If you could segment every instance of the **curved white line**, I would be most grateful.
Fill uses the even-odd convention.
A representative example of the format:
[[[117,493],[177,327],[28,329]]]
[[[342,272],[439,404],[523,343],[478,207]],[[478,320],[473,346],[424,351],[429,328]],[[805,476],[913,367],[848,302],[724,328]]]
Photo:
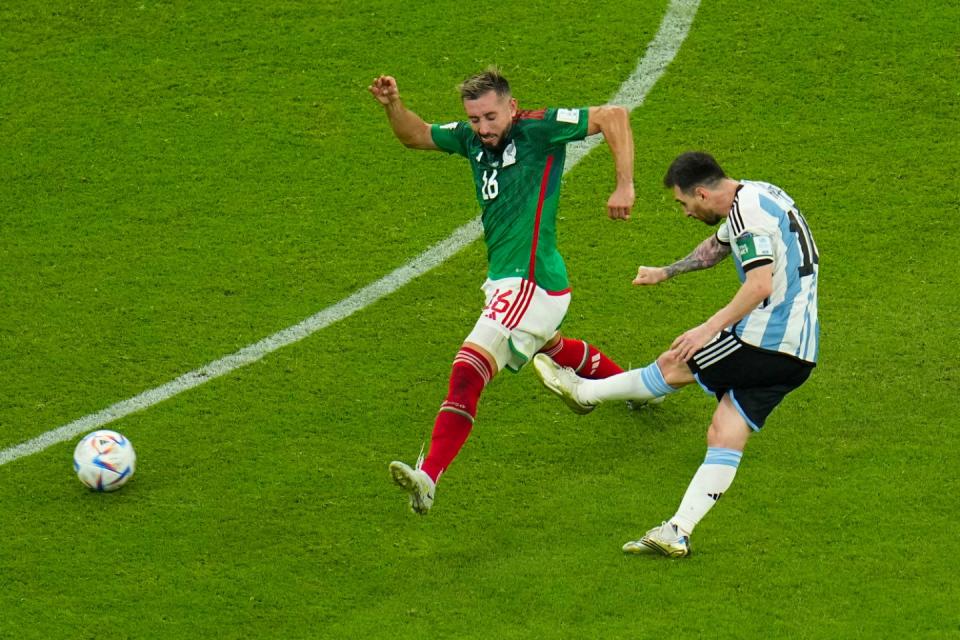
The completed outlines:
[[[270,353],[300,340],[366,307],[444,262],[481,236],[482,228],[478,217],[457,229],[447,238],[430,248],[410,262],[337,303],[298,323],[260,341],[159,386],[40,435],[33,439],[0,451],[0,465],[38,452],[90,430],[94,430],[135,412],[143,410],[172,397],[258,360]],[[699,0],[672,0],[657,33],[633,72],[610,102],[633,109],[642,104],[646,96],[673,59],[687,35],[699,5]],[[600,142],[601,136],[594,136],[589,139],[569,145],[564,171],[568,172]]]

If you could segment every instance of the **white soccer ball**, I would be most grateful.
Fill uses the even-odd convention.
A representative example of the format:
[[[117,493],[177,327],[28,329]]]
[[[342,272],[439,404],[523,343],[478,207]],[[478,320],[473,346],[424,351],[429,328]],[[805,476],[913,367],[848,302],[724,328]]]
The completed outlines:
[[[86,435],[77,445],[74,452],[74,469],[80,481],[89,488],[99,491],[114,491],[129,481],[135,470],[136,455],[132,445],[128,439],[119,433],[108,430],[99,430]]]

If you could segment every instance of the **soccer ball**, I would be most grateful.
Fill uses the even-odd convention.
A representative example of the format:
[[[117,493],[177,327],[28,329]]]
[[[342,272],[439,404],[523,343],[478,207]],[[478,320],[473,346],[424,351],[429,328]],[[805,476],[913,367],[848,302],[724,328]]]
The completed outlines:
[[[74,469],[80,481],[89,488],[99,491],[115,491],[129,481],[135,470],[136,454],[129,440],[119,433],[108,430],[99,430],[86,435],[77,445],[74,452]]]

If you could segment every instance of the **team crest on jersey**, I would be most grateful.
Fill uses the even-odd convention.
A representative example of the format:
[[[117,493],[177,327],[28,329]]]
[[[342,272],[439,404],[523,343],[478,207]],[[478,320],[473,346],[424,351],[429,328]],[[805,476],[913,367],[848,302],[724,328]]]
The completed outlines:
[[[557,110],[556,115],[556,121],[572,124],[577,124],[579,121],[580,113],[580,109],[566,109],[562,108]]]
[[[516,163],[516,147],[514,141],[511,140],[510,142],[504,150],[502,156],[502,165],[504,169]]]

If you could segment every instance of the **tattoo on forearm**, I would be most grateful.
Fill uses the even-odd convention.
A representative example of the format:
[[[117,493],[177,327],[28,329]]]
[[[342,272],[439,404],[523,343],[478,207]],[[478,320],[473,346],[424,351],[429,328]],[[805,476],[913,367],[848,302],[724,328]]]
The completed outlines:
[[[731,253],[731,246],[722,244],[718,241],[715,235],[711,235],[699,245],[686,257],[664,268],[669,278],[679,274],[708,268],[714,266]]]

